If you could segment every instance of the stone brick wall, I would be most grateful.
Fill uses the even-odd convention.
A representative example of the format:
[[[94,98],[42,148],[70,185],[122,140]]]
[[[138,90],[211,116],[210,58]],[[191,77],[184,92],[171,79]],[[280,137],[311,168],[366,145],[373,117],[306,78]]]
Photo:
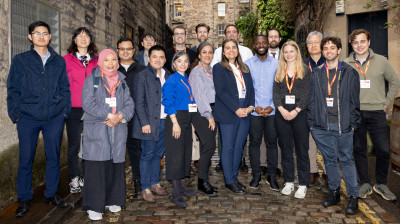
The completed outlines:
[[[111,1],[107,0],[40,0],[44,3],[59,9],[60,13],[61,29],[61,55],[65,55],[70,44],[73,31],[80,26],[86,26],[91,30],[95,37],[96,44],[99,50],[107,48],[116,49],[116,44],[119,38],[125,35],[125,23],[133,28],[133,35],[136,51],[139,45],[139,27],[146,32],[152,32],[156,35],[158,43],[162,43],[162,28],[163,24],[162,17],[163,12],[162,3],[163,0],[115,0]],[[6,92],[6,82],[8,74],[10,61],[9,42],[9,23],[10,13],[9,8],[10,0],[0,0],[0,153],[13,144],[18,142],[15,125],[10,120],[7,115]]]

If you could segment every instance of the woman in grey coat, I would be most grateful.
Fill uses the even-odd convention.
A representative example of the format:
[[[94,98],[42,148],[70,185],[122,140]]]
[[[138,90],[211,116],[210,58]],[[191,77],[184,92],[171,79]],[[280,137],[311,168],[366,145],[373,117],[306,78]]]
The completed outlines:
[[[123,74],[118,72],[118,58],[115,52],[107,48],[100,53],[98,63],[98,67],[94,68],[91,75],[87,77],[84,84],[82,94],[82,106],[85,113],[84,117],[83,152],[83,158],[85,161],[85,170],[84,174],[85,186],[83,193],[82,210],[87,211],[91,220],[101,220],[106,207],[112,212],[119,212],[125,203],[126,190],[124,165],[127,135],[127,122],[132,118],[134,109],[134,104]]]

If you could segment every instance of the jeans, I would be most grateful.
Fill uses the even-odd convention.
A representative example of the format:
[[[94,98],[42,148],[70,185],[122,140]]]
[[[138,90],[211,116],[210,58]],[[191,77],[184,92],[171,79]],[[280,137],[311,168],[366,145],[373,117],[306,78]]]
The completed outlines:
[[[140,170],[140,161],[142,153],[142,148],[141,143],[142,145],[142,140],[130,137],[132,136],[132,121],[128,123],[128,135],[126,144],[127,150],[129,157],[130,164],[132,168],[132,179],[135,180],[139,180],[141,179]]]
[[[37,121],[22,117],[17,121],[17,128],[19,140],[19,163],[17,181],[17,193],[19,201],[31,200],[33,195],[32,182],[32,167],[36,151],[38,136],[41,129],[44,140],[46,159],[46,167],[45,182],[46,188],[44,192],[45,197],[48,198],[57,193],[60,175],[60,158],[59,154],[65,117],[62,113],[49,121]]]
[[[83,125],[82,117],[84,112],[82,108],[76,108],[72,107],[70,115],[66,122],[66,126],[68,142],[68,171],[70,179],[77,177],[75,176],[80,176],[80,171],[78,165],[78,154],[80,150],[81,136]],[[84,163],[82,159],[82,172],[84,169]]]
[[[267,161],[267,172],[269,176],[275,176],[278,163],[277,133],[275,127],[275,114],[267,117],[255,116],[251,116],[250,134],[250,138],[249,153],[252,171],[253,175],[261,173],[260,164],[260,146],[262,142],[263,136],[267,150],[266,149]]]
[[[389,131],[386,118],[385,112],[382,110],[378,111],[360,111],[361,121],[358,129],[355,130],[354,137],[354,157],[356,165],[358,175],[360,180],[360,184],[370,183],[370,180],[368,172],[367,143],[367,130],[370,134],[371,138],[375,150],[376,156],[376,166],[375,168],[376,184],[387,184],[387,180],[390,156],[390,148]]]
[[[276,112],[275,117],[275,125],[278,135],[278,142],[281,149],[283,174],[285,182],[294,182],[295,174],[294,160],[293,151],[293,147],[295,148],[297,163],[298,179],[300,185],[310,185],[310,167],[308,151],[309,145],[309,129],[307,123],[306,115],[306,111],[302,110],[295,118],[289,121],[284,119],[279,111]]]
[[[330,130],[314,129],[310,130],[319,149],[322,154],[324,159],[325,167],[328,178],[328,184],[330,190],[335,190],[339,188],[341,179],[340,175],[340,171],[337,159],[338,157],[342,168],[342,173],[345,183],[349,197],[351,196],[358,197],[358,193],[359,189],[357,182],[356,170],[353,158],[353,136],[354,132],[350,131],[346,133],[339,134],[338,130],[338,123],[329,123]]]
[[[158,132],[159,137],[159,141],[147,140],[142,140],[142,152],[140,160],[141,185],[143,190],[147,189],[156,184],[159,183],[159,175],[161,163],[161,159],[165,151],[164,134],[164,130],[165,120],[160,118],[159,134]]]

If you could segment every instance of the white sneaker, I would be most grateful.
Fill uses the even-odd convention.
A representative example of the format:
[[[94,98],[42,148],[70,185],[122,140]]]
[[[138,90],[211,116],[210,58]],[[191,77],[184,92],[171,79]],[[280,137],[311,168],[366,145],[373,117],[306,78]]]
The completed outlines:
[[[107,209],[109,209],[109,211],[113,213],[120,212],[121,211],[121,207],[116,205],[112,205],[110,206],[106,206]]]
[[[290,195],[294,190],[294,183],[292,182],[286,182],[284,187],[281,192],[282,194],[286,195]]]
[[[301,199],[305,198],[305,197],[307,190],[307,186],[305,185],[299,185],[299,186],[294,196],[296,198]]]
[[[102,213],[99,213],[91,210],[87,210],[88,216],[89,214],[89,219],[92,220],[101,220],[102,218]]]
[[[84,178],[79,178],[78,182],[80,187],[84,187]]]
[[[79,181],[79,177],[77,175],[75,178],[71,179],[71,182],[69,184],[70,188],[70,192],[73,193],[77,193],[81,192],[81,191],[78,181]]]

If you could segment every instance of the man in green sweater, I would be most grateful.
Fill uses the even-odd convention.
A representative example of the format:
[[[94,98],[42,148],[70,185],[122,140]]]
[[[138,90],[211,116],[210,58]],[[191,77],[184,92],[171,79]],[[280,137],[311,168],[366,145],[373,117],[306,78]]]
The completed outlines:
[[[390,159],[389,132],[387,125],[386,114],[387,107],[392,103],[396,94],[400,87],[400,81],[397,75],[387,59],[383,56],[376,54],[369,48],[370,44],[370,33],[363,29],[356,29],[348,37],[354,51],[344,61],[353,67],[359,73],[360,81],[360,108],[361,122],[359,128],[355,131],[354,138],[354,157],[361,186],[359,192],[359,197],[364,198],[368,195],[372,194],[372,189],[377,193],[381,195],[384,199],[392,201],[396,200],[396,196],[391,192],[387,186],[387,180],[389,163]],[[367,131],[369,132],[373,143],[376,155],[376,169],[375,173],[376,179],[376,183],[372,188],[368,172],[367,143]],[[385,79],[389,84],[389,88],[387,94],[385,90]]]

